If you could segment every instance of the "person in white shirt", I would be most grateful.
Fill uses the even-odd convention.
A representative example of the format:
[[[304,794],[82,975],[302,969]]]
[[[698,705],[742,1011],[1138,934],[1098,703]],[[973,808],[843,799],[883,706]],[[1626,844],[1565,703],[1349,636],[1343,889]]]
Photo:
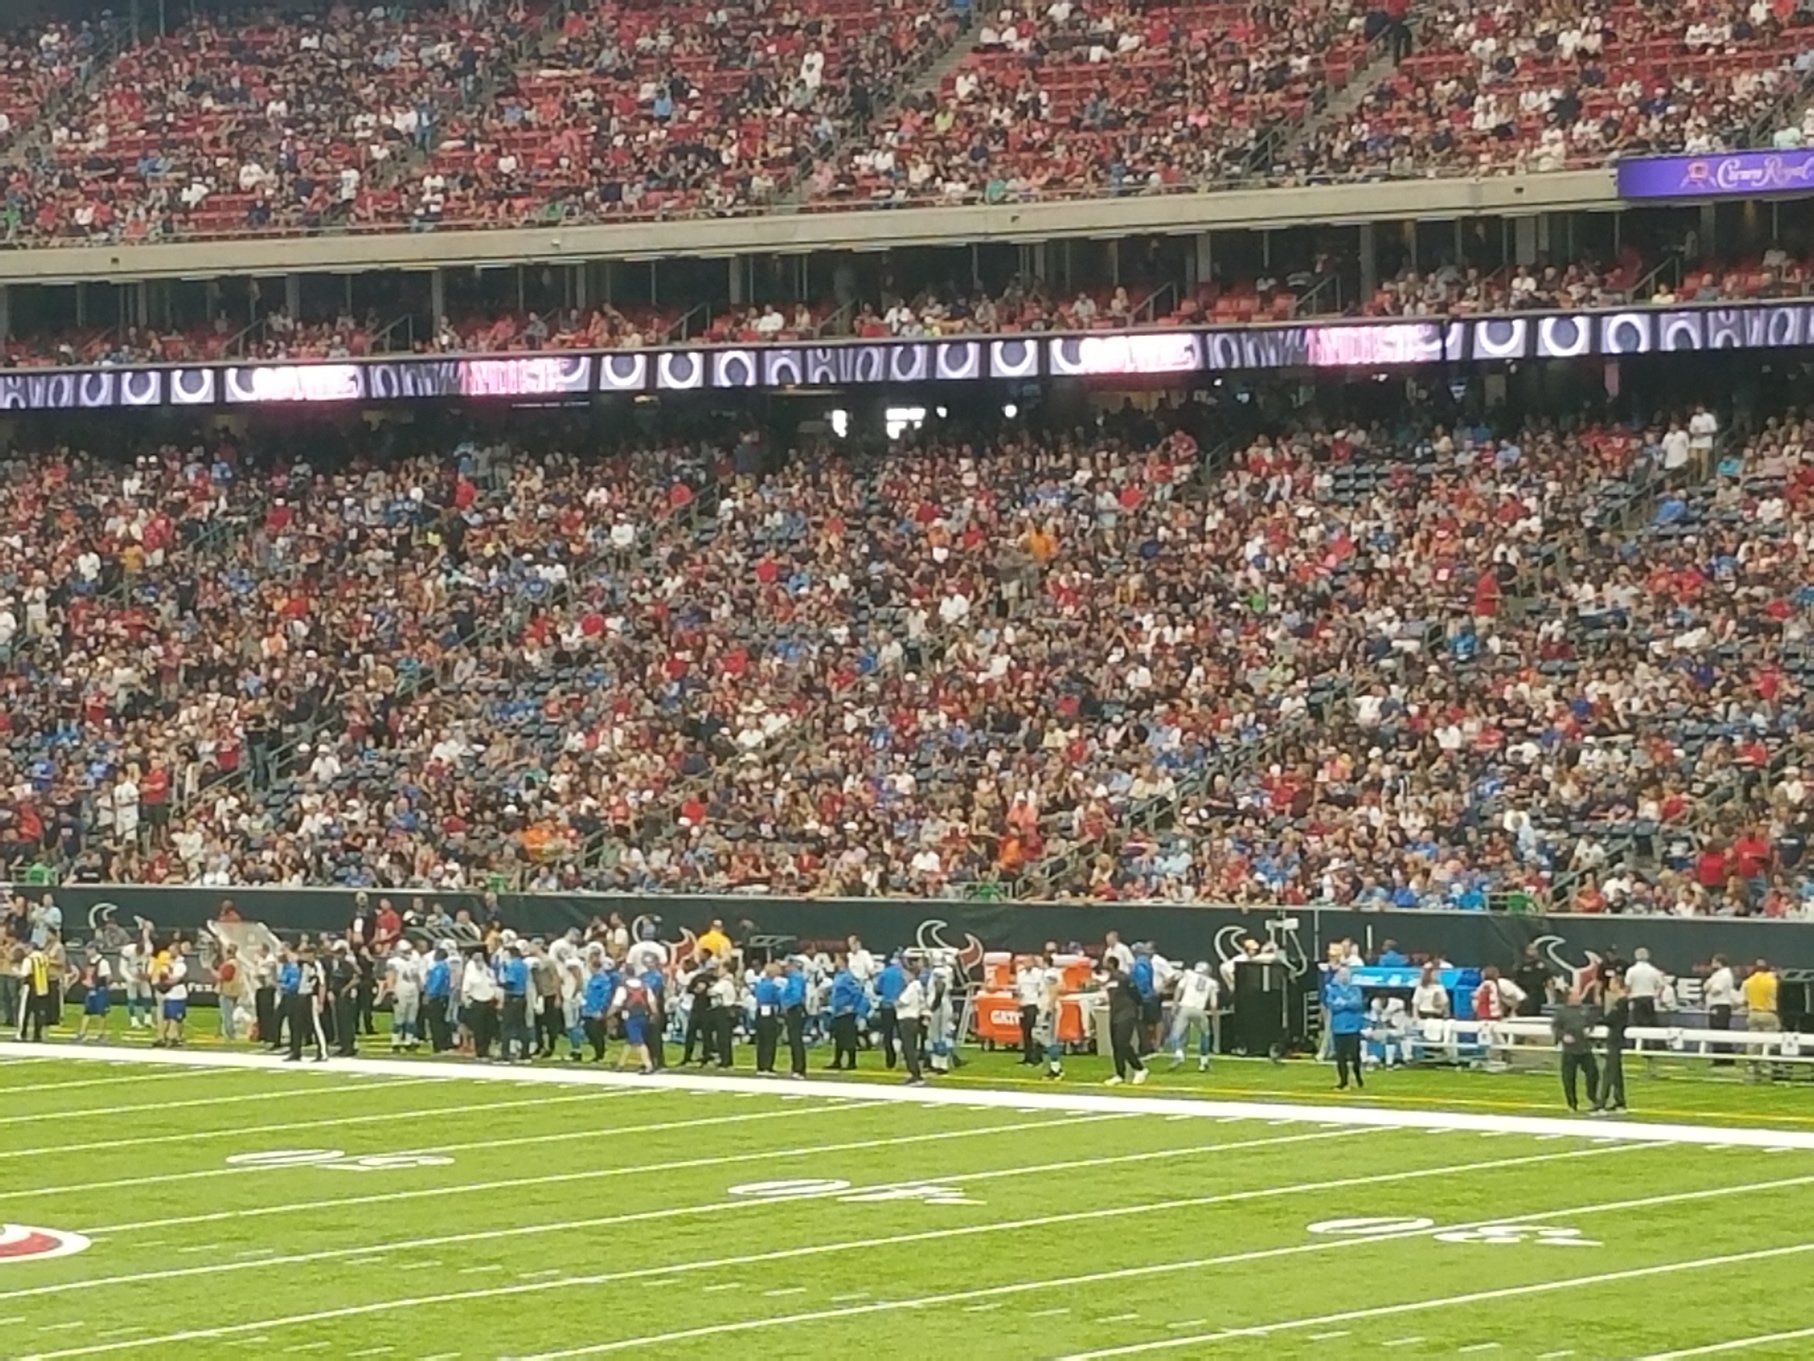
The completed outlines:
[[[1650,962],[1650,954],[1646,948],[1634,950],[1633,961],[1625,970],[1623,980],[1629,1003],[1629,1025],[1634,1028],[1659,1025],[1658,1011],[1669,982],[1662,971]],[[1635,1038],[1631,1044],[1632,1049],[1642,1052],[1648,1047],[1643,1039]],[[1647,1068],[1654,1068],[1654,1057],[1646,1059]]]
[[[1448,991],[1439,981],[1435,967],[1426,965],[1412,994],[1412,1013],[1419,1021],[1434,1020],[1447,1020],[1451,1014],[1451,1007]]]
[[[1689,421],[1688,428],[1691,448],[1696,452],[1704,455],[1712,451],[1719,429],[1718,418],[1704,406],[1698,406]]]
[[[400,941],[387,963],[381,991],[390,999],[392,1011],[391,1046],[394,1051],[417,1049],[420,1041],[419,1025],[423,970],[415,949],[408,941]]]
[[[148,1028],[152,1027],[153,995],[148,975],[149,960],[138,943],[129,940],[119,951],[119,965],[126,996],[129,1029]]]
[[[1043,971],[1035,961],[1024,961],[1017,971],[1015,979],[1015,994],[1020,1018],[1022,1049],[1021,1066],[1037,1066],[1040,1061],[1036,1036],[1044,985]]]
[[[726,966],[721,968],[707,993],[713,1030],[710,1040],[720,1068],[729,1069],[733,1063],[733,1031],[739,1003],[739,989],[734,969]]]
[[[460,998],[462,1027],[470,1034],[474,1055],[483,1061],[489,1058],[492,1044],[497,1040],[499,1023],[498,1008],[501,992],[495,976],[482,951],[474,950],[467,958],[461,977]]]
[[[1657,1008],[1666,977],[1650,960],[1649,951],[1643,947],[1634,951],[1633,962],[1625,971],[1625,983],[1631,1006],[1631,1026],[1655,1026],[1658,1022]]]
[[[859,984],[867,984],[874,976],[876,972],[874,957],[862,944],[858,936],[852,935],[847,939],[847,964],[852,975]]]
[[[1475,1017],[1482,1022],[1479,1032],[1479,1040],[1487,1054],[1488,1071],[1503,1071],[1507,1064],[1511,1038],[1503,1033],[1499,1023],[1517,1014],[1527,995],[1524,989],[1511,980],[1501,977],[1496,967],[1490,966],[1483,970],[1482,981],[1474,993],[1473,1006]]]
[[[1724,954],[1715,954],[1711,961],[1712,969],[1703,988],[1703,1000],[1707,1009],[1709,1029],[1731,1030],[1733,1014],[1739,1000],[1739,993],[1734,975]],[[1713,1067],[1733,1067],[1733,1060],[1728,1057],[1714,1058]],[[1727,1052],[1725,1046],[1715,1045],[1714,1052],[1721,1055]]]
[[[158,1035],[153,1047],[180,1047],[184,1037],[188,992],[187,981],[188,969],[180,944],[174,947],[168,964],[162,972],[160,983],[163,997]]]
[[[1664,470],[1669,476],[1672,485],[1678,483],[1691,458],[1691,438],[1689,432],[1683,429],[1679,423],[1673,423],[1661,440]]]
[[[1174,1070],[1183,1064],[1186,1045],[1192,1036],[1196,1035],[1199,1072],[1208,1071],[1213,1045],[1213,1033],[1209,1016],[1219,1000],[1219,987],[1208,962],[1198,962],[1191,971],[1178,977],[1174,993],[1174,1007],[1168,1047],[1171,1051]]]
[[[1115,959],[1124,975],[1131,971],[1134,960],[1133,950],[1121,942],[1118,932],[1110,930],[1105,936],[1103,954],[1104,961]]]
[[[901,1049],[907,1073],[906,1086],[924,1086],[925,1082],[921,1067],[921,1038],[929,1002],[927,989],[922,979],[923,960],[915,956],[906,961],[907,981],[895,1004],[894,1011]]]

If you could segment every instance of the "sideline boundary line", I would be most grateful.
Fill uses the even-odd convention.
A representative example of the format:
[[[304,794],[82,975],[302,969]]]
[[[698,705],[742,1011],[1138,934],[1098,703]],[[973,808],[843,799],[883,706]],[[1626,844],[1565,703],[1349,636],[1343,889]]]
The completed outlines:
[[[469,1081],[774,1095],[804,1095],[845,1100],[1119,1114],[1183,1115],[1206,1119],[1307,1120],[1351,1127],[1590,1137],[1631,1142],[1814,1150],[1814,1132],[1562,1118],[1264,1102],[1126,1096],[1052,1090],[1030,1091],[893,1086],[808,1080],[787,1082],[749,1077],[713,1077],[672,1070],[646,1077],[629,1073],[573,1071],[573,1066],[547,1068],[451,1064],[434,1068],[436,1075]],[[276,1071],[289,1067],[280,1058],[256,1054],[137,1050],[99,1046],[66,1052],[71,1061],[131,1062]],[[343,1072],[359,1071],[387,1077],[422,1077],[421,1061],[356,1059],[336,1065]],[[36,1058],[41,1048],[0,1042],[0,1060],[27,1051]]]

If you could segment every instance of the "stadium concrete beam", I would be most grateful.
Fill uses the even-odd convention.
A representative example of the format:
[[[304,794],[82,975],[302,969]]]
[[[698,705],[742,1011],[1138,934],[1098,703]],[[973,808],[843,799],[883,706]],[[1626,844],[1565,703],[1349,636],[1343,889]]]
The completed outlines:
[[[0,253],[0,283],[54,283],[387,270],[633,258],[884,249],[901,246],[1144,234],[1188,235],[1209,231],[1414,219],[1441,220],[1484,215],[1522,216],[1550,212],[1618,209],[1611,167],[1488,178],[1444,178],[981,206],[941,206],[820,213],[781,212],[742,217],[490,230],[404,231],[117,245],[52,246]]]

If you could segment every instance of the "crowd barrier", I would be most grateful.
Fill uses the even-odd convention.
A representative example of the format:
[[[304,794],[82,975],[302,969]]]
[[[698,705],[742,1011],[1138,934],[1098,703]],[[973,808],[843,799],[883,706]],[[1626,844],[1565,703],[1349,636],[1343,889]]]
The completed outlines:
[[[1814,1064],[1814,1033],[1804,1034],[1794,1030],[1751,1030],[1742,1026],[1737,1029],[1665,1025],[1626,1028],[1626,1052],[1641,1055],[1733,1059],[1780,1064]],[[1453,1062],[1524,1052],[1550,1052],[1557,1048],[1550,1019],[1541,1017],[1498,1020],[1455,1020],[1413,1021],[1401,1038],[1407,1060],[1440,1059]],[[1602,1050],[1608,1037],[1605,1026],[1598,1024],[1588,1027],[1588,1036]]]
[[[779,897],[733,894],[659,897],[584,893],[500,895],[401,889],[369,891],[370,908],[386,897],[399,909],[466,908],[478,922],[494,912],[519,933],[553,935],[615,914],[640,934],[679,943],[719,919],[736,938],[771,937],[782,945],[832,949],[856,933],[872,951],[900,947],[951,948],[979,975],[985,950],[1034,953],[1050,942],[1095,947],[1114,929],[1127,941],[1148,941],[1173,961],[1222,963],[1236,954],[1245,935],[1275,943],[1294,977],[1308,988],[1329,942],[1352,939],[1370,956],[1391,940],[1411,959],[1438,958],[1463,966],[1512,965],[1532,944],[1558,972],[1576,971],[1644,945],[1664,971],[1692,981],[1718,952],[1737,966],[1766,958],[1786,984],[1814,983],[1814,925],[1759,919],[1591,916],[1451,911],[1363,911],[1346,908],[1246,908],[1223,905]],[[136,916],[194,935],[231,899],[239,915],[280,932],[341,933],[360,909],[355,890],[81,885],[53,888],[20,885],[15,890],[33,897],[52,892],[75,939],[110,920],[128,929]]]

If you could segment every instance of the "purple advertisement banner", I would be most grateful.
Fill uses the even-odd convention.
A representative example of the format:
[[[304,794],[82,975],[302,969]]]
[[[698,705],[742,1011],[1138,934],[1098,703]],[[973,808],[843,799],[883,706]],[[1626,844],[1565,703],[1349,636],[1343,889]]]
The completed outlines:
[[[1676,156],[1621,160],[1616,167],[1617,193],[1625,199],[1749,196],[1784,193],[1814,192],[1814,150],[1754,151],[1697,156]]]

